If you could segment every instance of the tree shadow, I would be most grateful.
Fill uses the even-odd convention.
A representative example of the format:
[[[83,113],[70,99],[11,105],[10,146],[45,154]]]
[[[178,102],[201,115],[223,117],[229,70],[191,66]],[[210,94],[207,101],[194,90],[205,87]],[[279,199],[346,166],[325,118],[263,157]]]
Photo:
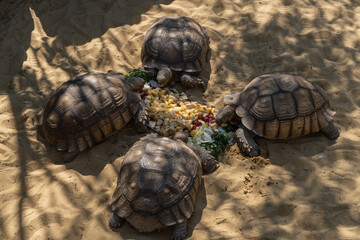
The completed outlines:
[[[117,135],[79,157],[83,165],[64,166],[52,164],[52,158],[60,160],[60,154],[54,150],[47,152],[44,145],[34,140],[37,133],[31,121],[56,87],[76,74],[92,70],[106,71],[110,69],[132,67],[139,52],[130,45],[118,46],[117,39],[140,41],[146,30],[136,25],[143,20],[143,15],[152,5],[167,4],[173,1],[93,1],[94,8],[87,8],[86,1],[0,1],[0,78],[0,94],[2,113],[1,123],[8,131],[0,134],[1,171],[7,171],[3,179],[8,185],[0,185],[1,198],[3,205],[0,211],[0,239],[55,238],[80,238],[85,234],[95,233],[85,225],[90,221],[93,230],[108,234],[106,206],[112,191],[121,160],[117,160],[128,150],[127,140]],[[216,102],[223,92],[240,91],[255,77],[261,74],[276,72],[296,72],[321,86],[328,94],[333,109],[337,111],[334,124],[346,134],[360,125],[354,117],[355,108],[360,106],[358,99],[359,92],[358,69],[360,40],[356,39],[357,33],[347,30],[346,26],[353,26],[357,21],[355,9],[360,6],[355,0],[348,3],[332,1],[304,1],[293,6],[291,1],[284,0],[282,6],[261,7],[261,1],[217,1],[211,6],[206,30],[211,38],[212,57],[209,66],[205,68],[205,78],[209,79],[206,102]],[[230,238],[223,230],[225,225],[240,232],[242,238],[266,239],[287,238],[339,239],[344,236],[342,231],[358,227],[360,223],[357,204],[353,202],[358,191],[355,179],[360,170],[354,156],[360,154],[356,148],[360,142],[349,134],[340,137],[333,145],[323,137],[314,136],[291,142],[283,152],[281,144],[270,145],[270,157],[273,164],[264,168],[250,169],[250,160],[237,156],[231,161],[242,180],[234,181],[234,171],[219,169],[218,173],[205,178],[207,205],[199,223],[197,219],[189,228],[194,239],[200,231],[205,237],[223,239]],[[233,220],[222,223],[212,223],[213,219],[206,219],[205,211],[231,211]],[[118,32],[109,30],[132,24],[130,31],[139,31],[129,39],[127,30]],[[326,11],[321,4],[338,4],[337,12]],[[142,236],[160,238],[171,235],[166,229],[165,233]],[[139,238],[138,232],[128,229],[128,238]],[[98,160],[93,156],[100,151],[108,158]],[[98,38],[98,44],[91,50],[88,44]],[[115,45],[116,53],[109,53],[108,44]],[[103,237],[109,239],[120,236],[110,234]],[[305,140],[309,142],[308,149],[303,148]],[[109,156],[105,154],[107,148],[111,148]],[[39,38],[31,34],[43,34]],[[17,209],[14,214],[8,209]]]
[[[136,141],[146,135],[143,133],[139,133],[135,130],[129,127],[124,127],[126,128],[122,129],[113,136],[105,140],[109,144],[105,149],[101,142],[91,148],[86,150],[78,155],[74,161],[79,161],[78,163],[72,162],[65,164],[67,169],[71,169],[76,171],[83,175],[88,175],[97,176],[104,168],[108,164],[112,164],[114,160],[125,155],[126,153],[132,146]]]
[[[92,8],[87,8],[89,3],[85,1],[76,2],[72,1],[40,1],[32,0],[26,1],[15,0],[0,2],[0,38],[1,48],[0,53],[2,66],[0,73],[2,80],[0,84],[0,93],[3,100],[8,101],[7,121],[10,131],[2,134],[4,149],[14,151],[14,156],[7,156],[7,153],[0,152],[6,157],[1,165],[18,169],[18,174],[14,172],[16,185],[11,193],[16,195],[17,209],[16,213],[0,213],[3,220],[0,225],[1,232],[0,237],[4,239],[16,238],[21,239],[27,239],[35,234],[39,234],[32,224],[47,226],[55,222],[61,225],[67,222],[61,220],[61,214],[53,214],[36,202],[48,199],[52,202],[57,202],[56,196],[68,196],[63,199],[69,207],[79,210],[78,215],[74,217],[79,223],[83,221],[92,214],[75,199],[84,195],[83,191],[79,193],[73,190],[79,188],[77,184],[59,176],[59,171],[63,166],[49,165],[49,158],[59,159],[60,155],[55,151],[44,152],[44,145],[34,141],[36,134],[36,129],[32,123],[36,111],[40,110],[44,103],[58,85],[79,73],[89,71],[89,65],[76,54],[76,48],[102,36],[110,28],[114,28],[128,24],[132,25],[141,22],[141,15],[154,5],[159,4],[168,4],[172,1],[154,1],[150,2],[132,1],[94,1]],[[85,169],[86,167],[78,169],[81,174],[98,175],[103,167],[115,158],[115,153],[119,154],[128,150],[119,146],[112,149],[113,154],[99,164],[94,164],[96,168]],[[31,190],[37,187],[32,183],[42,179],[50,185],[60,185],[59,191],[52,196],[48,196],[41,191]],[[99,191],[86,180],[75,175],[76,181],[94,196]],[[72,226],[69,230],[69,236],[80,236],[83,230],[77,226]],[[42,229],[43,238],[51,238],[53,234],[50,229]],[[34,222],[25,217],[29,214],[29,209],[34,209],[31,214],[36,215]],[[131,12],[133,17],[129,18],[123,15],[123,11]],[[12,202],[6,201],[3,206],[14,207]],[[107,54],[106,47],[102,44],[105,59]],[[16,226],[12,232],[5,226]],[[32,40],[32,34],[41,34],[42,38],[36,36]],[[66,231],[60,235],[68,236]],[[33,172],[42,172],[38,176]],[[1,192],[6,191],[2,185]],[[116,138],[111,141],[116,144]],[[73,52],[69,51],[72,46]]]
[[[298,6],[289,1],[283,1],[283,5],[277,9],[273,7],[262,8],[261,2],[238,2],[234,4],[218,1],[213,5],[216,15],[209,16],[210,20],[220,25],[227,21],[227,26],[232,26],[224,33],[213,31],[210,35],[218,40],[214,47],[215,59],[220,58],[215,64],[212,75],[216,87],[207,89],[219,93],[225,90],[220,86],[225,86],[228,92],[239,92],[254,78],[259,75],[276,72],[294,72],[321,86],[328,94],[332,108],[336,111],[335,124],[343,133],[357,127],[359,122],[351,120],[355,112],[354,104],[358,105],[357,98],[352,96],[359,90],[358,72],[355,66],[359,64],[359,58],[354,57],[360,53],[357,47],[360,43],[343,26],[347,24],[353,25],[356,16],[352,12],[359,4],[354,1],[349,4],[339,4],[339,12],[329,12],[321,3],[314,1],[303,1]],[[267,146],[272,165],[261,169],[244,169],[238,173],[246,176],[249,172],[253,176],[239,185],[244,191],[243,196],[246,198],[233,203],[233,215],[240,222],[237,226],[245,239],[257,239],[299,238],[316,239],[331,238],[338,239],[342,238],[345,230],[355,228],[359,225],[360,219],[351,212],[356,209],[353,200],[344,201],[342,194],[349,194],[350,189],[356,188],[356,183],[353,178],[344,174],[342,169],[338,169],[340,162],[346,165],[347,158],[342,155],[342,151],[352,152],[359,143],[342,134],[337,141],[331,141],[319,134],[285,142],[260,141]],[[223,18],[222,14],[230,10],[240,13],[232,18]],[[259,197],[256,204],[246,202],[247,196]],[[221,230],[209,230],[212,235],[225,237]],[[218,206],[225,205],[225,200],[219,196]],[[236,215],[240,208],[235,205],[243,205],[242,215]],[[335,221],[335,215],[340,215],[345,221]],[[346,182],[350,186],[340,191],[343,184],[339,182]],[[242,158],[231,160],[233,165]],[[220,190],[223,183],[215,183]],[[216,95],[209,100],[216,101]],[[328,0],[328,5],[334,2]],[[231,196],[237,198],[236,193]],[[349,160],[351,165],[354,160]]]

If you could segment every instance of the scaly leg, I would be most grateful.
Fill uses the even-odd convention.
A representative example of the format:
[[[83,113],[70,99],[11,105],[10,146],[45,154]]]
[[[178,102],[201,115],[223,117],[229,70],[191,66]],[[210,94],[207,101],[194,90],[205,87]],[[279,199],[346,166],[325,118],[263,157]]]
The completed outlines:
[[[239,141],[238,142],[238,147],[247,155],[251,157],[259,156],[260,154],[260,150],[253,138],[253,134],[246,129],[245,129],[241,127],[236,130],[236,135]]]
[[[111,230],[116,231],[122,226],[125,221],[125,219],[121,218],[114,212],[112,212],[109,219],[108,223]]]
[[[182,240],[186,239],[187,235],[187,229],[186,231],[187,224],[187,220],[184,220],[184,222],[176,224],[174,227],[174,229],[172,237],[173,240]]]
[[[193,88],[191,87],[201,88],[205,87],[205,83],[204,82],[201,78],[193,76],[190,75],[190,74],[183,72],[181,75],[181,80],[182,84],[186,87]]]
[[[170,68],[164,68],[158,71],[160,72],[157,73],[157,77],[156,77],[158,84],[159,87],[164,87],[168,85],[168,84],[172,78],[172,72]]]
[[[338,138],[340,133],[339,132],[337,128],[335,127],[333,123],[330,123],[329,126],[323,129],[321,129],[321,132],[327,137],[331,140],[334,140]]]

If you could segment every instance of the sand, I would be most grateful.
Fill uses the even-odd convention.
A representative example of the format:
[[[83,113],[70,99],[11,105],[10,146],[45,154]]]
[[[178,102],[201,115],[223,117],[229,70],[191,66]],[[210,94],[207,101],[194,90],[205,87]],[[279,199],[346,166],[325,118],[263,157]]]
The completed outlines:
[[[255,1],[223,0],[161,1],[133,0],[31,1],[11,0],[0,3],[0,239],[168,239],[171,233],[170,229],[143,235],[125,225],[117,234],[106,226],[110,211],[108,204],[115,187],[117,175],[124,154],[141,135],[127,128],[104,142],[82,153],[70,164],[62,164],[62,155],[39,138],[33,122],[35,115],[58,86],[76,74],[92,71],[104,72],[110,69],[124,73],[141,65],[140,56],[141,46],[146,30],[159,17],[167,15],[180,15],[192,17],[204,27],[210,36],[211,59],[200,76],[208,80],[206,91],[188,90],[193,99],[209,105],[221,106],[223,97],[233,91],[241,91],[255,76],[275,72],[295,72],[318,84],[327,92],[333,110],[337,112],[334,123],[342,135],[334,142],[319,134],[285,142],[275,142],[259,139],[259,143],[269,157],[251,159],[243,157],[234,145],[221,160],[221,167],[212,175],[204,176],[194,215],[189,222],[188,231],[191,239],[360,239],[360,67],[360,2],[353,0],[318,0],[267,0]]]

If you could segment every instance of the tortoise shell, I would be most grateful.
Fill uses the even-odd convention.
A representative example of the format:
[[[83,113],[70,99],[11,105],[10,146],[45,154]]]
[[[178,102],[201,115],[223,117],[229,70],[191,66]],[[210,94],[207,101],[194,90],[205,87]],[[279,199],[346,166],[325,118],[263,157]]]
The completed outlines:
[[[115,75],[91,72],[86,74],[78,76],[62,84],[50,98],[42,112],[40,118],[40,125],[45,138],[60,151],[66,151],[71,152],[82,151],[102,141],[112,135],[125,126],[136,112],[141,98],[124,79],[122,75]]]
[[[160,69],[168,67],[175,71],[196,72],[200,72],[204,65],[206,59],[206,55],[209,49],[209,38],[204,29],[193,19],[186,17],[166,16],[159,19],[150,27],[145,36],[142,47],[141,56],[143,66],[147,68],[155,68]]]
[[[118,216],[125,219],[140,232],[150,232],[154,230],[180,223],[189,218],[194,210],[196,197],[201,181],[202,172],[201,161],[194,151],[189,148],[186,144],[179,140],[175,141],[164,137],[159,137],[155,134],[151,134],[137,141],[134,146],[128,151],[123,160],[117,182],[117,186],[111,200],[112,211],[116,212]]]
[[[236,113],[241,119],[242,124],[248,129],[252,131],[259,136],[271,139],[282,139],[295,138],[316,132],[329,126],[333,119],[335,112],[329,109],[329,101],[324,91],[318,86],[306,80],[301,76],[294,74],[277,73],[264,75],[257,77],[249,83],[241,93],[228,96],[224,98],[225,104],[237,106]]]

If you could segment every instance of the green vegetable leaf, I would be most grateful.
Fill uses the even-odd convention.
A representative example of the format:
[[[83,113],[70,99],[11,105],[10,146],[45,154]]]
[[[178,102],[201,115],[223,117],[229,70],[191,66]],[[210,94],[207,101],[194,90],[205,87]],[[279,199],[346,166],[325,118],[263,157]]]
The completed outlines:
[[[229,140],[229,138],[227,134],[219,131],[215,133],[214,133],[211,138],[212,138],[213,142],[205,142],[200,144],[200,146],[204,147],[206,149],[217,159],[218,159],[218,157],[224,153]]]
[[[147,82],[149,82],[151,80],[156,80],[154,79],[153,79],[147,76],[146,73],[141,70],[137,68],[138,69],[132,69],[128,74],[124,76],[126,81],[127,80],[129,79],[127,78],[134,77],[138,77],[142,78]]]

